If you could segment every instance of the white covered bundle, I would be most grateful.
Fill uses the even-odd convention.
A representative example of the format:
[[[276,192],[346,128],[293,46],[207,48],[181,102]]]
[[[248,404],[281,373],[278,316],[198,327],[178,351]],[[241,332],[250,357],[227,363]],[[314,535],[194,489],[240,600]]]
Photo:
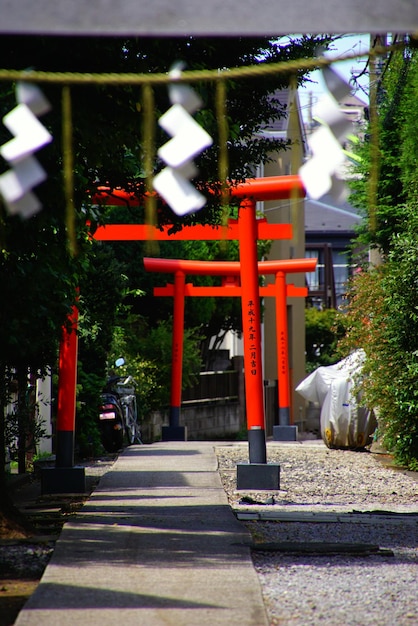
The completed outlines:
[[[321,408],[320,422],[321,436],[326,445],[331,448],[346,448],[351,449],[362,448],[369,444],[377,425],[373,411],[361,405],[361,397],[356,391],[364,360],[364,351],[358,350],[335,365],[319,367],[299,384],[296,390],[302,397],[311,402],[320,404]]]

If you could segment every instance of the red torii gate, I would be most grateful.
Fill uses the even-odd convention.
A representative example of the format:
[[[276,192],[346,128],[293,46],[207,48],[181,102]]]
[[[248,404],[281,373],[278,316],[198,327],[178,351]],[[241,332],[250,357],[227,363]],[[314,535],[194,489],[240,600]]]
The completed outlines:
[[[251,422],[255,425],[248,432],[250,465],[242,465],[237,468],[237,487],[243,489],[264,489],[275,490],[279,488],[279,479],[280,467],[275,464],[267,464],[265,430],[260,424],[264,425],[263,384],[261,362],[261,322],[258,286],[257,243],[258,229],[255,208],[256,200],[278,200],[293,197],[304,197],[305,191],[299,176],[274,176],[267,178],[254,178],[230,187],[229,191],[230,197],[241,198],[239,213],[238,236],[240,244],[241,292],[243,311],[244,361],[252,364],[252,375],[246,385],[246,397],[253,399],[251,407],[256,416]],[[135,195],[121,190],[113,192],[103,190],[92,199],[105,204],[137,204],[139,200]],[[126,233],[131,226],[135,228],[139,225],[125,225],[122,233],[117,236],[110,236],[111,226],[98,228],[94,236],[95,240],[105,239],[104,230],[108,233],[107,240],[126,239]],[[72,374],[65,370],[68,381],[63,379],[62,384],[67,390],[68,395],[75,398],[75,384],[71,383]],[[158,229],[145,225],[139,239],[152,239],[153,235],[158,239]],[[74,429],[75,413],[67,418],[58,415],[57,422],[58,431],[62,422],[66,424],[65,431],[70,420]],[[228,238],[224,229],[219,229],[219,239]],[[268,225],[268,238],[272,239],[272,226]],[[189,229],[189,238],[193,240],[193,225]],[[167,239],[176,239],[167,234]],[[76,363],[76,357],[70,361]]]
[[[172,365],[169,426],[167,434],[172,436],[180,428],[179,421],[181,403],[184,326],[184,296],[200,296],[219,297],[242,296],[242,290],[238,280],[240,273],[240,263],[227,261],[197,261],[172,259],[144,258],[144,267],[149,272],[174,273],[176,283],[154,288],[154,296],[174,296],[174,313],[172,355]],[[274,296],[276,300],[276,319],[277,341],[279,426],[274,428],[274,438],[280,440],[291,424],[290,413],[290,385],[288,351],[287,309],[286,297],[305,297],[309,294],[307,288],[286,284],[286,274],[313,271],[317,263],[317,259],[293,259],[273,261],[258,262],[258,274],[276,274],[275,284],[259,287],[259,296]],[[225,280],[223,286],[196,286],[185,283],[185,275],[220,275],[226,279],[233,277],[236,281],[232,283]],[[260,416],[251,411],[251,397],[247,403],[247,418],[248,430],[258,427],[264,429],[264,414],[262,424],[250,418]],[[251,374],[251,368],[247,365],[245,372],[245,381]],[[285,438],[290,439],[291,435],[287,432]]]
[[[248,431],[249,453],[250,465],[242,465],[237,467],[237,488],[248,489],[254,488],[274,490],[279,488],[279,466],[275,464],[267,465],[266,445],[264,421],[261,333],[261,322],[258,277],[257,238],[258,231],[255,207],[257,201],[287,199],[291,197],[304,197],[305,191],[298,175],[251,179],[229,187],[229,196],[240,198],[238,237],[240,244],[240,264],[244,346],[244,363],[251,363],[251,374],[246,382],[247,420],[249,414],[247,401],[251,398],[250,410],[255,416],[250,418],[253,425]],[[103,190],[101,199],[108,204],[116,204],[118,199],[123,205],[138,203],[138,197],[121,190],[108,194]],[[144,234],[146,239],[150,239],[157,230],[145,225]],[[99,228],[93,237],[100,239],[102,234]],[[222,229],[218,238],[222,239]],[[96,198],[100,200],[100,194]],[[108,226],[104,229],[112,228]]]

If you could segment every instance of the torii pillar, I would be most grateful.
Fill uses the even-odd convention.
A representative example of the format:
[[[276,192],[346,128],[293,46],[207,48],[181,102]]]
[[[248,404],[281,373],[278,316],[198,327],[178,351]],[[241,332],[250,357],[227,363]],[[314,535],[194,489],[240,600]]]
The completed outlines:
[[[180,425],[180,413],[182,382],[183,352],[184,341],[182,335],[173,328],[172,355],[172,379],[170,395],[170,405],[169,426],[162,427],[162,440],[186,441],[187,437],[186,427]],[[175,273],[174,278],[174,283],[175,291],[178,297],[174,299],[174,306],[173,323],[176,324],[176,320],[184,319],[184,303],[185,273],[180,271]]]
[[[78,342],[78,307],[76,303],[72,308],[71,313],[68,317],[67,324],[63,326],[59,352],[59,378],[57,400],[56,445],[56,460],[55,467],[43,468],[41,472],[41,494],[70,493],[86,493],[85,467],[74,466],[74,448],[76,401],[76,389]]]
[[[302,198],[305,194],[301,180],[297,175],[293,176],[251,179],[230,188],[231,197],[242,198],[239,210],[240,230],[240,255],[242,298],[242,311],[245,373],[247,420],[250,465],[237,465],[237,489],[255,489],[278,490],[280,483],[280,465],[267,463],[264,406],[264,396],[262,362],[261,321],[258,278],[256,211],[256,201],[275,199],[288,199],[294,192]]]
[[[262,355],[261,324],[261,318],[258,274],[257,241],[254,237],[256,223],[255,200],[245,199],[240,203],[240,225],[242,229],[240,240],[240,267],[242,296],[242,321],[243,335],[247,422],[250,463],[263,464],[267,463],[266,450],[264,405]]]

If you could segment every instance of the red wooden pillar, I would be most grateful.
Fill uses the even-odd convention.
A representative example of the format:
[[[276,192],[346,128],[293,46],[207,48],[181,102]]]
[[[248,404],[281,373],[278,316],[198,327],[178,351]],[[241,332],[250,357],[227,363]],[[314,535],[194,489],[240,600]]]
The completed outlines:
[[[72,467],[74,464],[74,445],[75,423],[76,392],[78,342],[77,328],[78,322],[78,310],[75,304],[69,317],[69,325],[63,327],[60,345],[59,360],[59,376],[57,406],[56,439],[56,467]]]
[[[288,345],[287,297],[286,288],[286,276],[285,272],[279,271],[276,275],[276,324],[277,346],[278,370],[278,391],[279,413],[279,424],[285,426],[290,425],[290,388],[288,354],[289,354]]]
[[[68,319],[69,324],[63,327],[59,353],[59,376],[57,406],[56,437],[56,457],[55,468],[44,468],[41,473],[41,490],[43,494],[62,493],[84,493],[86,489],[84,467],[74,467],[74,450],[75,428],[77,367],[78,341],[77,329],[78,319],[78,307],[74,305]]]
[[[173,326],[172,351],[171,393],[170,399],[169,422],[169,426],[162,428],[162,441],[187,440],[187,432],[185,427],[181,427],[179,422],[180,414],[182,387],[182,375],[184,332],[184,311],[185,289],[185,271],[177,270],[174,276],[174,303]]]
[[[257,233],[255,209],[255,201],[251,199],[244,199],[240,205],[239,213],[240,235],[240,267],[242,298],[242,314],[244,353],[244,373],[246,393],[246,405],[250,463],[266,463],[266,447],[264,413],[264,396],[262,362],[261,319],[258,274],[257,243]]]

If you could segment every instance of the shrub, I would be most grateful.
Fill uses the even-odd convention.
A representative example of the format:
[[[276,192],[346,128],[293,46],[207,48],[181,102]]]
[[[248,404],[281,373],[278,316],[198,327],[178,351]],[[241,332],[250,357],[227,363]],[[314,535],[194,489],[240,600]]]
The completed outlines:
[[[418,470],[418,256],[418,238],[414,232],[397,237],[386,263],[376,268],[360,273],[353,280],[347,313],[347,334],[343,342],[345,349],[363,348],[366,354],[362,385],[366,404],[377,412],[378,426],[384,445],[392,452],[397,463],[412,470]]]
[[[338,355],[337,350],[338,342],[344,333],[343,318],[339,312],[334,309],[319,310],[314,307],[310,307],[305,309],[306,360],[306,369],[308,373],[314,371],[317,367],[331,365],[338,361]]]

